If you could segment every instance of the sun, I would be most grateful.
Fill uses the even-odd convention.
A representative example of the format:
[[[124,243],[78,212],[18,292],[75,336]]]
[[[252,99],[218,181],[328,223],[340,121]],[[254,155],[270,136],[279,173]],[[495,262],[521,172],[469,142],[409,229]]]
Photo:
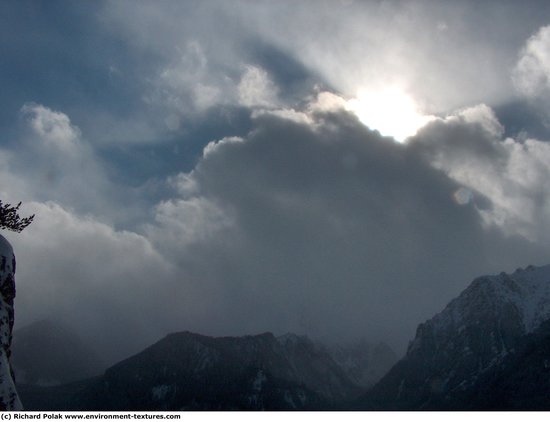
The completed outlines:
[[[435,116],[425,115],[420,112],[417,104],[411,97],[398,87],[393,86],[377,90],[360,90],[355,98],[346,102],[346,109],[355,113],[362,123],[383,135],[392,137],[399,142],[403,142],[409,137],[415,135],[418,130],[430,121],[435,119]]]

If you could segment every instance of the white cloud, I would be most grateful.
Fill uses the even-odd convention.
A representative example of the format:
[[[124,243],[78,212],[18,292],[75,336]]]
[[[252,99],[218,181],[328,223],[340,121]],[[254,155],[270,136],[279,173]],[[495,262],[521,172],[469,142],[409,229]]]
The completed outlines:
[[[219,104],[239,105],[247,107],[263,107],[272,108],[278,104],[278,89],[265,70],[257,66],[245,65],[238,81],[229,76],[238,71],[230,66],[222,67],[217,63],[211,64],[198,41],[188,42],[180,58],[172,64],[167,65],[154,82],[152,92],[148,97],[147,101],[154,105],[160,105],[171,110],[166,122],[169,128],[173,129],[175,119],[178,118],[177,130],[181,122],[180,116],[188,117],[194,113],[204,111]]]
[[[325,91],[320,91],[315,99],[309,103],[308,109],[312,112],[328,112],[346,109],[347,101],[341,97],[331,92]]]
[[[491,135],[498,138],[503,136],[505,131],[504,126],[500,123],[493,110],[485,104],[480,104],[475,106],[469,107],[458,111],[445,118],[450,121],[455,120],[462,121],[469,125],[478,125],[485,131]]]
[[[498,13],[494,13],[494,5],[489,2],[474,8],[467,2],[440,3],[436,6],[422,2],[357,2],[344,8],[337,2],[320,1],[312,14],[310,2],[272,2],[268,4],[235,0],[231,2],[185,4],[169,1],[160,7],[123,1],[102,3],[99,15],[109,34],[125,44],[135,58],[144,58],[139,82],[147,82],[148,91],[143,95],[149,107],[137,120],[159,122],[163,129],[172,132],[185,128],[194,111],[203,111],[218,104],[236,104],[271,107],[275,97],[278,106],[297,106],[293,104],[282,104],[290,91],[299,91],[305,77],[336,90],[348,99],[363,88],[370,91],[394,85],[402,86],[415,102],[422,105],[422,114],[444,114],[457,108],[482,102],[495,106],[516,99],[509,71],[514,65],[518,47],[525,41],[525,34],[538,28],[549,7],[537,1],[532,8],[513,3],[499,4]],[[261,72],[267,72],[279,85],[274,93]],[[131,138],[141,137],[138,126],[131,134]],[[150,133],[160,129],[150,122]],[[129,128],[128,122],[121,122],[120,127]],[[142,28],[156,28],[145,34]],[[243,65],[252,70],[242,72]],[[151,136],[141,136],[151,141]]]
[[[275,85],[270,79],[268,74],[264,69],[254,66],[247,66],[238,85],[238,95],[240,104],[249,107],[274,107],[277,103],[277,89]]]
[[[193,174],[180,173],[176,175],[169,177],[167,181],[169,186],[175,188],[178,193],[184,198],[189,197],[198,192],[198,188],[197,184],[192,175]]]
[[[18,292],[16,321],[21,326],[40,318],[60,318],[65,323],[79,329],[81,335],[101,349],[120,358],[158,337],[154,331],[158,304],[172,267],[155,250],[147,239],[135,233],[124,231],[118,231],[90,216],[81,216],[52,202],[42,203],[30,202],[25,204],[25,211],[36,213],[35,221],[21,234],[8,236],[16,251]],[[143,340],[125,338],[126,333],[131,333],[134,328],[143,332]]]
[[[302,123],[314,125],[315,121],[311,119],[310,112],[299,111],[292,109],[282,108],[277,109],[262,109],[254,110],[251,115],[252,119],[256,119],[262,116],[276,116],[281,118],[285,120],[293,121],[297,123]]]
[[[12,202],[27,201],[45,202],[52,201],[66,208],[84,214],[92,214],[104,221],[111,221],[128,228],[128,222],[136,211],[139,201],[134,190],[113,183],[103,165],[102,161],[67,114],[36,103],[27,103],[20,111],[25,127],[11,146],[0,151],[0,192],[3,198]]]
[[[520,56],[513,73],[513,80],[516,87],[522,94],[532,97],[539,97],[547,94],[550,87],[550,26],[544,26],[539,29],[537,33],[530,37],[521,51]]]
[[[149,234],[172,258],[174,252],[180,251],[189,245],[195,242],[209,241],[215,239],[220,230],[231,226],[233,222],[228,211],[222,209],[212,201],[200,196],[196,196],[186,199],[176,199],[162,202],[155,207],[155,220],[158,226],[151,226],[147,229]],[[171,250],[167,250],[166,245],[170,245]],[[158,227],[163,227],[159,232]]]
[[[164,66],[158,75],[151,80],[151,89],[145,100],[153,107],[167,110],[168,115],[165,119],[169,130],[179,129],[180,125],[185,119],[194,113],[203,111],[218,104],[226,102],[228,92],[230,97],[234,97],[232,81],[211,64],[200,43],[196,40],[187,42],[183,49],[176,48],[177,56]],[[174,128],[174,123],[177,118],[177,127]]]
[[[268,42],[288,54],[332,87],[348,97],[356,95],[359,88],[371,90],[396,84],[404,86],[414,99],[430,106],[425,111],[430,114],[447,112],[455,108],[482,101],[493,103],[506,101],[513,97],[510,92],[511,84],[507,72],[501,70],[510,68],[516,42],[521,42],[525,28],[537,21],[526,13],[518,13],[519,5],[499,5],[499,13],[495,14],[493,5],[488,3],[474,9],[467,3],[435,4],[420,2],[358,2],[345,8],[335,2],[323,2],[315,6],[315,13],[311,13],[311,4],[304,2],[292,5],[291,13],[287,2],[278,2],[268,5],[239,2],[228,7],[230,16],[244,20],[244,25],[257,32],[257,37]],[[515,19],[522,22],[515,25],[509,25]],[[284,27],[273,22],[285,21]]]
[[[29,125],[35,133],[48,146],[54,147],[65,153],[73,153],[76,148],[78,148],[79,138],[81,135],[79,129],[71,124],[68,116],[63,113],[51,110],[51,109],[42,105],[34,103],[26,103],[21,110],[22,114],[27,118]]]
[[[203,157],[206,157],[218,149],[223,147],[225,145],[235,143],[242,143],[243,139],[239,137],[226,137],[218,141],[213,141],[209,142],[203,150]]]
[[[278,96],[278,89],[265,70],[260,67],[252,65],[243,66],[244,70],[238,68],[236,64],[228,64],[222,67],[218,62],[210,63],[199,41],[194,41],[187,44],[179,59],[167,65],[157,78],[153,79],[152,90],[146,98],[147,103],[155,107],[160,107],[167,110],[168,115],[164,120],[169,130],[179,130],[181,126],[185,125],[185,120],[191,118],[197,113],[203,112],[218,105],[238,105],[251,108],[273,108],[279,103]],[[235,76],[240,72],[240,77]]]
[[[416,147],[423,148],[434,166],[443,170],[453,179],[475,192],[472,196],[481,195],[490,200],[490,206],[482,206],[479,211],[487,224],[494,224],[506,233],[512,235],[520,235],[533,241],[550,244],[550,236],[540,228],[550,224],[550,189],[547,183],[550,177],[550,144],[535,139],[519,140],[503,137],[504,129],[490,108],[482,105],[461,111],[424,128],[415,140]]]

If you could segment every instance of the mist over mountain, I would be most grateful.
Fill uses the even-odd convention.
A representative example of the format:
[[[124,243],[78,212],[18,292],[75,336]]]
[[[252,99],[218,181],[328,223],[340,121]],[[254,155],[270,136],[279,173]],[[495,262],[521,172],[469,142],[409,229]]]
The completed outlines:
[[[171,334],[139,353],[111,367],[101,376],[69,384],[49,387],[23,385],[19,391],[28,409],[41,410],[318,410],[326,409],[357,410],[514,410],[550,409],[545,393],[549,387],[550,319],[550,266],[530,267],[510,273],[478,277],[440,312],[419,326],[405,356],[396,363],[395,353],[385,344],[372,345],[365,341],[353,344],[325,346],[306,337],[290,334],[277,337],[270,333],[239,337],[212,337],[186,332]]]
[[[361,390],[332,359],[328,352],[305,337],[288,334],[278,338],[269,333],[254,336],[214,338],[186,332],[169,335],[142,352],[121,362],[107,370],[103,376],[71,385],[45,388],[27,386],[21,390],[27,409],[73,410],[276,410],[329,409],[336,403],[358,396]]]
[[[45,385],[58,385],[80,380],[101,374],[107,366],[90,345],[83,342],[79,335],[61,324],[50,320],[42,320],[16,330],[13,337],[12,354],[12,363],[18,384]]]
[[[398,357],[394,351],[385,343],[370,343],[366,339],[362,339],[353,343],[333,344],[328,345],[327,349],[334,360],[345,372],[354,383],[363,388],[367,388],[372,386],[397,362]]]

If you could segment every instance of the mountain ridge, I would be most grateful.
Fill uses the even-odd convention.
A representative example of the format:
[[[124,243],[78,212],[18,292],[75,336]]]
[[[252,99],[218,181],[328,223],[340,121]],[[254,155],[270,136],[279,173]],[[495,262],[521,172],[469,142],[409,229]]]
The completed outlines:
[[[367,393],[356,404],[358,408],[405,410],[436,409],[458,406],[456,397],[465,396],[467,391],[474,388],[483,374],[497,367],[523,344],[526,336],[533,332],[550,317],[550,265],[539,267],[529,266],[525,269],[519,269],[511,274],[501,273],[497,275],[478,277],[456,298],[451,301],[442,311],[418,326],[414,340],[410,342],[406,355]]]
[[[96,379],[73,384],[73,389],[69,386],[42,388],[43,393],[51,397],[50,408],[41,410],[289,410],[306,410],[331,409],[337,403],[360,394],[360,388],[351,382],[342,370],[325,350],[306,337],[289,334],[277,338],[271,333],[235,337],[212,337],[184,331],[168,335],[139,353],[116,364],[105,371],[104,375]],[[40,389],[25,386],[20,389],[23,396],[31,402],[29,408],[35,408],[33,402],[45,407],[44,401],[40,399]],[[59,395],[65,395],[65,400]]]
[[[169,334],[141,352],[110,367],[102,376],[70,385],[43,390],[46,395],[39,396],[39,390],[22,388],[22,397],[49,397],[51,408],[38,410],[353,410],[518,410],[541,409],[550,410],[544,393],[550,389],[550,265],[539,267],[529,266],[509,274],[504,273],[478,277],[440,312],[419,325],[405,355],[369,391],[345,370],[359,371],[361,367],[345,360],[354,354],[332,351],[304,336],[289,333],[278,337],[269,332],[238,337],[212,337],[186,331]],[[380,345],[382,355],[388,352]]]

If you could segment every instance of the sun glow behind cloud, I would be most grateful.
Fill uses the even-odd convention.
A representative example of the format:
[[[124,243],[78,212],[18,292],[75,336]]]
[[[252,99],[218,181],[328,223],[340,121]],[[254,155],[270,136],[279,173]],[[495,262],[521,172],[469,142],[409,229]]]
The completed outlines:
[[[355,98],[346,102],[346,109],[356,114],[360,121],[373,130],[377,130],[384,136],[392,136],[397,142],[402,142],[407,138],[416,134],[417,130],[435,118],[435,116],[427,115],[423,115],[419,110],[418,106],[414,100],[401,89],[397,87],[389,87],[379,90],[360,90]]]

